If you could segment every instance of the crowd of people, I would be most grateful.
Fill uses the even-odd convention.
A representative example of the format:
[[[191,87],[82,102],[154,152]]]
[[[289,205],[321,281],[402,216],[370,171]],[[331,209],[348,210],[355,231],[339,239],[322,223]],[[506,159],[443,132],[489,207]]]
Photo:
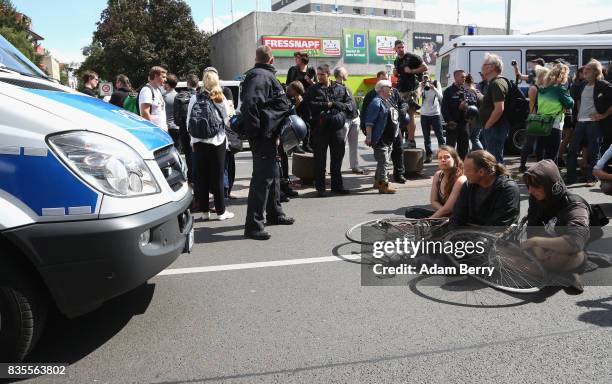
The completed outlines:
[[[246,73],[241,86],[241,120],[253,154],[253,173],[250,185],[245,230],[245,237],[264,240],[270,238],[265,225],[291,225],[295,221],[284,213],[280,203],[298,195],[290,186],[287,149],[280,140],[280,127],[287,114],[296,114],[307,124],[308,134],[292,152],[313,152],[315,197],[326,197],[326,159],[329,150],[332,194],[345,195],[351,192],[344,185],[341,169],[348,141],[351,171],[360,175],[368,172],[359,165],[358,146],[361,131],[376,160],[373,188],[382,194],[397,193],[392,183],[406,183],[403,155],[406,148],[415,148],[416,113],[420,113],[426,164],[432,161],[431,131],[439,143],[436,155],[439,170],[432,176],[431,208],[410,208],[405,212],[408,218],[451,217],[451,225],[478,225],[505,226],[517,220],[519,198],[518,187],[504,166],[504,146],[511,127],[511,120],[508,98],[516,84],[501,76],[504,64],[498,55],[486,54],[479,74],[482,81],[477,83],[472,74],[459,69],[452,72],[453,82],[443,92],[438,81],[432,79],[422,58],[407,51],[404,41],[396,40],[393,74],[397,81],[394,86],[387,71],[378,71],[376,86],[364,96],[360,109],[346,84],[349,74],[345,67],[330,68],[326,63],[311,68],[307,52],[295,52],[295,66],[290,68],[285,85],[278,81],[271,48],[264,46],[257,47],[254,67]],[[539,201],[558,197],[559,183],[563,186],[563,196],[568,194],[565,186],[577,182],[577,157],[581,154],[585,164],[583,175],[588,183],[599,179],[603,193],[612,194],[612,85],[604,80],[601,63],[593,59],[578,71],[570,82],[568,65],[561,61],[548,64],[537,58],[530,74],[521,74],[515,65],[516,81],[529,81],[529,113],[549,125],[547,134],[527,132],[519,172],[523,173],[531,195]],[[137,94],[139,115],[168,132],[187,158],[189,181],[194,185],[195,201],[206,220],[210,219],[209,192],[214,198],[214,210],[219,220],[230,219],[235,215],[226,209],[225,199],[231,196],[235,165],[227,134],[234,111],[231,92],[220,87],[217,69],[205,68],[200,88],[196,74],[187,76],[187,91],[176,93],[177,78],[161,67],[152,67],[147,84]],[[123,108],[135,93],[126,75],[119,75],[110,102]],[[83,76],[84,92],[92,95],[99,79],[97,74],[88,70]],[[527,170],[527,160],[534,146],[538,163]],[[544,179],[555,179],[552,196]],[[560,178],[559,166],[567,166],[565,182]],[[546,175],[534,174],[537,169],[546,169]],[[541,200],[534,191],[544,188]],[[393,163],[393,175],[388,174],[389,163]]]

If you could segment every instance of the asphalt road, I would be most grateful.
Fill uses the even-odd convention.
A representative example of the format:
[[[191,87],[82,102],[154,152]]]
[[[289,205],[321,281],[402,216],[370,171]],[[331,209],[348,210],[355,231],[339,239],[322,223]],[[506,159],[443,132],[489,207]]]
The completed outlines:
[[[531,296],[512,295],[460,282],[441,286],[430,278],[416,279],[400,286],[362,287],[360,278],[359,247],[346,243],[343,232],[351,225],[372,218],[402,214],[405,207],[429,202],[430,179],[415,180],[399,187],[397,195],[380,195],[371,189],[372,176],[345,174],[345,185],[354,192],[350,195],[314,199],[314,189],[298,185],[300,197],[283,205],[286,213],[296,218],[295,226],[269,227],[272,239],[264,243],[242,238],[251,165],[249,153],[238,155],[236,193],[240,198],[229,203],[236,217],[227,221],[197,222],[194,253],[182,255],[168,270],[132,292],[115,299],[93,313],[77,319],[52,318],[48,329],[29,361],[70,363],[65,378],[40,377],[26,382],[119,383],[490,383],[612,383],[612,295],[610,287],[587,287],[583,295],[573,296],[554,290]],[[572,188],[593,203],[612,203],[594,187]],[[370,148],[360,147],[361,163],[373,171],[375,167]],[[522,214],[526,213],[526,193],[523,189]],[[429,165],[426,174],[430,176],[437,165]]]

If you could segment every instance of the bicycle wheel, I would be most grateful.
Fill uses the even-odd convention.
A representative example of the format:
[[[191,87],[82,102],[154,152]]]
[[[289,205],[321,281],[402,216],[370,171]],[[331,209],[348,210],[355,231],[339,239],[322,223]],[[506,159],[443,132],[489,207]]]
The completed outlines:
[[[348,240],[355,243],[365,245],[372,245],[376,242],[381,241],[393,241],[399,238],[406,238],[413,241],[430,238],[435,229],[442,227],[449,221],[445,218],[441,219],[413,219],[394,217],[385,218],[366,221],[355,225],[347,230],[345,235]]]
[[[529,253],[524,251],[515,243],[500,239],[498,235],[491,233],[466,229],[453,231],[444,236],[443,240],[453,242],[483,242],[484,253],[470,253],[459,259],[455,254],[445,254],[457,268],[465,267],[468,275],[496,289],[514,293],[530,293],[537,292],[545,286],[548,281],[548,274],[536,257]],[[471,267],[493,267],[493,273],[489,276],[476,269],[466,269]]]

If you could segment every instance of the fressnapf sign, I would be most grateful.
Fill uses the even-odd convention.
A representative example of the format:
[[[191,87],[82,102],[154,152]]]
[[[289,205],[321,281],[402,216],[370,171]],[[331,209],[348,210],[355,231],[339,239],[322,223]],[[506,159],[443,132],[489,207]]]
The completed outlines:
[[[262,39],[263,44],[269,46],[273,51],[274,57],[293,57],[295,51],[307,52],[312,57],[337,57],[341,56],[340,42],[340,38],[314,37],[277,36],[263,36]]]

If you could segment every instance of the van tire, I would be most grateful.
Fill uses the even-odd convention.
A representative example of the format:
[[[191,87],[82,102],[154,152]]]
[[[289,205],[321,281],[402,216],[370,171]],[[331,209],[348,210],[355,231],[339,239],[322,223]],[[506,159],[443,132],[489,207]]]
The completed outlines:
[[[0,346],[0,362],[21,362],[34,347],[42,334],[48,309],[48,301],[46,297],[36,285],[31,282],[35,281],[31,276],[18,270],[12,270],[1,262],[0,268],[9,273],[0,273]]]

